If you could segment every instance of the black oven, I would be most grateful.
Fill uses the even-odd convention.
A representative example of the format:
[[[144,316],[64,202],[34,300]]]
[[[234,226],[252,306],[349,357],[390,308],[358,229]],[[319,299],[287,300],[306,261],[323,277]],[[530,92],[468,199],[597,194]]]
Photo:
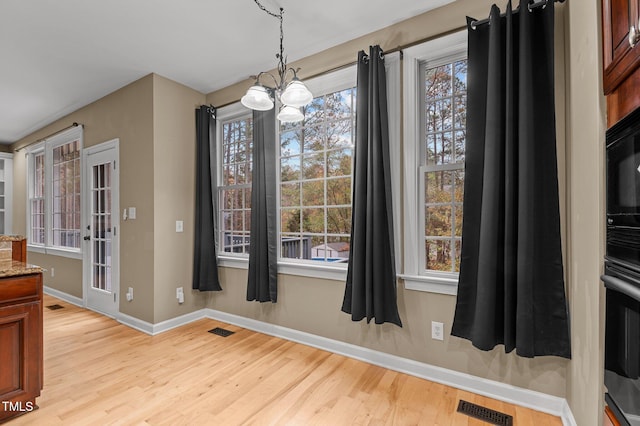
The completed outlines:
[[[633,112],[607,131],[606,150],[606,214],[607,226],[606,243],[607,257],[619,260],[640,266],[640,109]]]
[[[606,402],[622,425],[640,426],[640,108],[623,119],[606,132],[606,250],[605,273],[602,277],[606,290],[605,355],[605,374]]]
[[[621,424],[640,426],[640,272],[623,268],[612,262],[605,262],[605,274],[602,278],[605,284],[606,290],[605,356],[605,373],[604,382],[607,390],[606,401]]]

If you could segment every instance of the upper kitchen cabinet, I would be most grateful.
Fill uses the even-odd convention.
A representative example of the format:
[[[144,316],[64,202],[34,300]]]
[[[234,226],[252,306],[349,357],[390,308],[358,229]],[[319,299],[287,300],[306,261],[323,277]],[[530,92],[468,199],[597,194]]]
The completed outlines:
[[[626,78],[635,70],[640,63],[640,48],[637,47],[640,41],[639,14],[639,6],[640,0],[602,0],[603,34],[604,89],[605,94],[609,94]]]
[[[607,118],[608,128],[640,105],[640,71],[638,67],[640,63],[640,0],[602,0],[603,38],[603,81],[604,93],[607,97],[608,116]]]

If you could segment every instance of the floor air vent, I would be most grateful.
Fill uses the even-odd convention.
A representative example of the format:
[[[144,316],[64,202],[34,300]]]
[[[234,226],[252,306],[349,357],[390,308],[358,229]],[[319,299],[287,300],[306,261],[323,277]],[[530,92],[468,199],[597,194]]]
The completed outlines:
[[[210,332],[208,333],[212,333],[219,336],[226,337],[227,337],[235,333],[235,332],[218,327],[208,331]]]
[[[457,411],[458,412],[494,425],[503,426],[513,426],[513,417],[509,415],[481,406],[460,399]]]
[[[53,310],[63,309],[64,307],[62,305],[56,304],[52,304],[54,305],[50,305],[46,306],[48,309]]]

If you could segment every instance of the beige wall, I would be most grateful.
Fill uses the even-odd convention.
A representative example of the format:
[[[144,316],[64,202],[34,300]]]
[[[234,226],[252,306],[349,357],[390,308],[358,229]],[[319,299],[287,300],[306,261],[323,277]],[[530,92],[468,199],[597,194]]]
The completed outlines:
[[[77,122],[84,125],[84,146],[89,147],[116,138],[120,139],[120,206],[137,206],[137,219],[121,223],[120,249],[121,253],[121,288],[134,287],[134,300],[127,303],[124,297],[120,297],[120,311],[149,322],[153,322],[154,275],[153,264],[154,221],[153,188],[153,161],[145,160],[153,157],[153,77],[149,75],[67,116],[20,140],[12,146],[14,150]],[[77,297],[82,297],[82,261],[57,256],[45,255],[28,252],[28,260],[49,269],[44,278],[45,285]],[[14,155],[14,233],[26,234],[26,162],[23,150]],[[55,277],[51,277],[50,268],[55,268]]]
[[[567,398],[578,425],[596,425],[602,419],[603,399],[603,352],[604,300],[603,287],[599,279],[602,269],[604,250],[604,155],[605,107],[602,92],[600,14],[600,2],[595,0],[576,2],[567,2],[568,13],[566,19],[566,58],[569,69],[566,86],[568,103],[567,114],[567,161],[569,222],[568,261],[566,265],[569,276],[570,311],[572,315],[572,345],[573,359],[569,366],[568,377]]]
[[[468,341],[449,336],[455,305],[455,297],[451,296],[398,289],[399,308],[404,327],[400,328],[387,324],[380,326],[351,322],[350,317],[340,311],[345,283],[318,279],[279,275],[279,299],[277,305],[262,305],[244,302],[246,271],[222,268],[221,275],[224,292],[209,295],[208,307],[284,326],[473,375],[559,396],[566,396],[568,361],[554,357],[546,357],[529,360],[505,353],[503,346],[488,352],[476,350]],[[386,50],[411,44],[456,30],[465,25],[467,15],[480,19],[485,18],[493,1],[480,0],[459,0],[452,4],[296,62],[293,66],[302,67],[301,76],[317,74],[354,61],[357,51],[378,43]],[[565,195],[564,142],[564,53],[562,8],[557,25],[557,95],[560,173],[561,193]],[[237,101],[252,81],[248,80],[208,95],[207,103],[222,105]],[[430,321],[444,322],[446,335],[444,343],[431,340]],[[566,205],[562,202],[562,210],[566,213]]]
[[[210,308],[357,345],[429,364],[558,396],[564,396],[565,388],[566,362],[553,357],[538,358],[531,360],[504,353],[502,347],[488,353],[474,349],[468,341],[449,336],[455,301],[455,297],[398,289],[398,300],[399,310],[403,323],[403,329],[391,324],[377,325],[351,321],[350,316],[340,311],[344,290],[344,282],[317,279],[286,275],[279,275],[279,289],[277,304],[249,302],[245,301],[247,274],[245,270],[229,268],[220,268],[220,277],[223,291],[209,294],[207,304]],[[446,326],[444,342],[431,340],[431,320],[444,322]]]
[[[198,293],[191,290],[193,259],[195,172],[195,109],[205,102],[205,95],[160,76],[154,74],[154,149],[153,153],[154,175],[154,277],[154,324],[204,307],[204,300]],[[176,287],[183,287],[186,301],[179,306],[176,296]],[[184,233],[175,233],[175,220],[182,220],[184,224]]]

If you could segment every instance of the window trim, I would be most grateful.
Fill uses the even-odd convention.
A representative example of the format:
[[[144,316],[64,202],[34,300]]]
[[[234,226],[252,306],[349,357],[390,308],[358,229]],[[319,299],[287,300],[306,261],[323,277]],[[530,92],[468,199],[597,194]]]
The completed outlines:
[[[320,276],[331,279],[337,274],[342,277],[340,272],[344,271],[344,279],[346,279],[347,263],[334,264],[324,263],[310,260],[286,258],[281,257],[281,253],[282,245],[280,241],[282,229],[281,228],[282,209],[281,202],[281,175],[280,170],[281,152],[278,148],[276,168],[278,169],[277,178],[278,219],[277,228],[278,242],[277,247],[278,267],[279,271],[286,271],[287,274],[308,276],[305,274],[308,270],[310,276],[316,277]],[[342,69],[316,77],[304,82],[313,94],[314,98],[328,94],[356,87],[357,81],[357,69],[355,65],[351,65]],[[276,141],[278,141],[278,147],[280,147],[280,125],[276,122]]]
[[[80,210],[81,222],[80,229],[82,233],[83,220],[85,212],[84,203],[82,199],[84,187],[83,171],[84,163],[82,157],[82,152],[84,147],[83,132],[83,126],[77,126],[61,132],[27,148],[25,155],[27,160],[27,176],[26,223],[27,251],[76,259],[82,259],[82,243],[78,249],[52,245],[53,231],[53,150],[58,147],[77,140],[79,141],[81,178],[80,197],[81,195]],[[45,173],[44,203],[45,207],[45,244],[33,244],[31,221],[32,217],[30,201],[33,193],[34,177],[33,173],[35,164],[34,159],[38,153],[44,153]]]
[[[404,273],[399,275],[405,281],[405,289],[452,295],[457,295],[458,273],[424,271],[420,257],[424,250],[420,250],[424,237],[424,225],[420,226],[420,209],[420,185],[418,179],[420,171],[422,150],[420,141],[424,139],[423,121],[420,114],[424,115],[421,74],[425,67],[437,66],[467,57],[467,31],[460,31],[405,49],[403,77],[404,113],[403,121],[404,139],[404,212],[403,216],[404,232]]]
[[[387,92],[389,124],[391,173],[392,186],[394,194],[400,194],[400,147],[401,135],[400,112],[401,108],[400,65],[400,52],[394,52],[385,56],[385,66],[387,74]],[[278,257],[278,272],[285,274],[332,280],[344,281],[347,277],[348,263],[330,264],[292,259],[285,259]],[[305,83],[315,96],[319,96],[357,86],[357,65],[352,65],[342,69],[305,81]],[[393,203],[396,263],[399,267],[401,257],[399,249],[400,245],[400,221],[401,201],[398,197]],[[278,172],[278,201],[280,198],[280,176]],[[280,236],[280,221],[278,221],[278,236]],[[280,218],[280,207],[278,203],[278,212]],[[278,152],[278,163],[281,156]],[[279,139],[279,131],[276,139]],[[280,250],[280,243],[277,248]]]
[[[40,253],[46,253],[45,246],[47,238],[47,221],[46,204],[47,200],[46,189],[47,185],[46,180],[46,162],[45,141],[29,146],[25,155],[27,164],[27,188],[26,207],[27,217],[26,228],[27,246],[28,250]],[[45,222],[44,226],[45,230],[45,244],[37,244],[33,243],[31,201],[32,200],[35,186],[35,157],[39,154],[43,154],[45,157],[45,168],[44,172],[45,176],[45,187],[43,196],[45,207]]]
[[[214,185],[216,192],[214,197],[219,197],[219,190],[222,186],[223,178],[223,166],[222,162],[223,154],[223,125],[227,122],[239,119],[252,118],[252,111],[243,106],[239,101],[217,109],[215,117],[216,121],[216,173]],[[248,268],[248,253],[242,253],[221,252],[220,237],[219,232],[215,239],[216,252],[218,255],[218,262],[219,266],[234,267],[241,267],[243,270],[245,262]],[[220,228],[220,211],[219,198],[217,198],[217,209],[214,220],[218,220],[217,228]]]
[[[237,102],[220,108],[216,109],[216,169],[215,184],[216,192],[215,196],[218,197],[218,192],[223,178],[222,153],[223,123],[245,117],[251,117],[253,113],[239,102]],[[218,266],[243,269],[248,269],[248,254],[240,253],[220,252],[219,235],[215,236],[215,244],[217,256]],[[218,199],[217,208],[215,214],[216,220],[219,220],[220,208]],[[216,223],[219,229],[220,224]]]

